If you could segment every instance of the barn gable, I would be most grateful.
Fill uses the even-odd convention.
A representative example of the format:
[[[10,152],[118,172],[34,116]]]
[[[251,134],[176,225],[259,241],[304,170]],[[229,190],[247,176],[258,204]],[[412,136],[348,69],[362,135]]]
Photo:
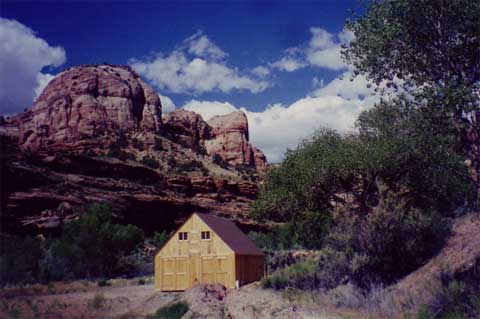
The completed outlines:
[[[264,255],[263,251],[256,247],[252,240],[241,231],[232,221],[225,219],[206,214],[197,213],[201,220],[213,230],[225,243],[229,247],[237,254],[242,255]]]
[[[239,284],[258,280],[263,274],[263,268],[264,258],[263,254],[248,237],[229,220],[204,214],[194,213],[185,222],[170,238],[155,256],[155,287],[159,290],[185,290],[199,283],[221,283],[228,287],[232,288]]]

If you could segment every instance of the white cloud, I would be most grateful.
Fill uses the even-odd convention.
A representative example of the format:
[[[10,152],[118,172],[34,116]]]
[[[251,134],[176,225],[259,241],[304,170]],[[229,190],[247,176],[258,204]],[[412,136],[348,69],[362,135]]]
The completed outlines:
[[[341,58],[341,45],[349,43],[353,38],[353,34],[350,32],[345,30],[335,35],[322,28],[310,28],[310,32],[312,33],[312,37],[309,43],[308,47],[305,51],[307,60],[311,65],[336,70],[346,69],[347,66]]]
[[[360,75],[353,78],[353,82],[351,79],[353,74],[349,71],[345,71],[341,76],[336,78],[330,82],[324,87],[322,82],[317,89],[312,92],[312,95],[317,97],[328,96],[339,96],[346,99],[362,99],[366,98],[370,96],[374,93],[374,89],[369,86],[369,83],[365,77]]]
[[[34,99],[37,99],[51,80],[55,78],[55,75],[54,75],[47,73],[38,72],[37,75],[37,86],[34,90]]]
[[[271,64],[272,66],[273,67],[278,69],[282,71],[292,72],[301,68],[305,66],[305,64],[299,60],[293,57],[287,57],[289,56],[285,57],[284,57],[277,61]]]
[[[340,54],[342,44],[348,44],[353,38],[353,33],[344,30],[336,34],[331,33],[324,29],[320,28],[312,27],[310,31],[312,35],[308,44],[305,44],[285,50],[285,55],[276,61],[268,65],[273,68],[283,71],[292,72],[307,66],[314,66],[333,70],[337,71],[347,69],[347,66],[342,59]]]
[[[43,39],[38,37],[33,30],[14,20],[0,18],[0,103],[3,113],[9,114],[21,111],[26,107],[30,106],[36,93],[35,90],[39,84],[39,78],[44,79],[37,74],[46,66],[58,66],[66,62],[66,55],[63,47],[52,47]]]
[[[193,111],[201,115],[204,120],[207,121],[211,118],[216,115],[224,115],[229,114],[239,109],[229,102],[209,101],[205,101],[191,100],[185,104],[182,108],[188,110]]]
[[[224,58],[228,55],[216,45],[212,42],[211,42],[207,36],[203,34],[204,33],[199,31],[184,41],[188,48],[188,52],[193,54],[199,57],[216,59],[220,59]]]
[[[265,77],[269,75],[270,74],[270,70],[266,67],[262,66],[257,66],[251,70],[251,74],[252,73],[260,77]]]
[[[169,97],[158,94],[159,97],[161,102],[162,108],[162,112],[163,114],[171,112],[175,110],[176,109],[176,105],[174,103]]]
[[[286,55],[278,60],[270,64],[271,67],[278,69],[282,71],[291,72],[295,71],[306,66],[303,55],[302,49],[296,47],[292,47],[285,50]]]
[[[294,148],[305,138],[321,127],[329,127],[342,132],[347,132],[353,130],[353,125],[360,112],[370,107],[377,101],[378,97],[369,95],[373,90],[366,87],[367,82],[358,76],[352,83],[349,79],[349,72],[345,72],[344,79],[336,78],[325,86],[317,88],[312,95],[298,100],[290,105],[275,104],[267,106],[265,110],[260,112],[250,111],[243,107],[237,107],[228,102],[208,101],[193,100],[184,105],[183,108],[199,113],[206,121],[215,115],[225,115],[237,110],[245,112],[249,121],[250,136],[252,143],[263,151],[270,162],[279,162],[287,148]],[[317,79],[316,84],[321,84],[321,81]]]
[[[266,81],[255,79],[243,74],[238,69],[229,67],[225,62],[217,59],[225,56],[222,51],[209,40],[205,35],[198,33],[184,41],[188,45],[176,49],[166,56],[160,54],[153,58],[148,58],[141,60],[131,59],[130,64],[139,74],[143,76],[152,84],[158,88],[177,93],[201,93],[215,91],[229,92],[233,90],[245,90],[255,93],[263,91],[271,85]]]

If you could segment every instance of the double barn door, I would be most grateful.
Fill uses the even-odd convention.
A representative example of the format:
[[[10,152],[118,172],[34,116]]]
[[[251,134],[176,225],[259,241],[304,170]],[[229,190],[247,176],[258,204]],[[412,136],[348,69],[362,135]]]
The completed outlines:
[[[190,288],[199,283],[220,283],[228,287],[231,286],[228,282],[228,274],[229,268],[229,256],[201,256],[199,252],[192,251],[188,256],[170,257],[161,257],[158,270],[161,274],[161,280],[162,290],[171,291],[185,290]]]

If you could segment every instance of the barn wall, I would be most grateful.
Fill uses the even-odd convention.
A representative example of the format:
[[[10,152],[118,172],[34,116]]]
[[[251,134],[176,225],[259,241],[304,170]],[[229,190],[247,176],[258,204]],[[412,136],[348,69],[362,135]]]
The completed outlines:
[[[219,282],[230,288],[235,287],[235,256],[233,251],[196,215],[192,215],[175,233],[158,253],[155,257],[155,288],[158,290],[184,290],[193,286],[198,283],[212,283]],[[201,240],[201,231],[210,231],[210,240]],[[188,240],[178,240],[178,232],[188,232]]]
[[[260,255],[236,255],[235,265],[236,271],[236,276],[239,281],[240,285],[242,285],[256,281],[260,280],[264,274],[264,256]]]

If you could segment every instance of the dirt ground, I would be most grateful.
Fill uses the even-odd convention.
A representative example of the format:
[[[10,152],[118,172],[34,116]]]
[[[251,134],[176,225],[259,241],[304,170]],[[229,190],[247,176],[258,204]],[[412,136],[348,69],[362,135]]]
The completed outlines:
[[[134,319],[147,318],[160,308],[176,301],[186,301],[190,308],[183,318],[229,318],[233,319],[274,318],[281,318],[356,319],[361,317],[352,313],[345,312],[341,313],[336,309],[330,307],[314,295],[299,294],[295,292],[278,292],[259,288],[257,284],[248,285],[236,290],[228,290],[218,285],[201,285],[184,292],[156,292],[149,279],[145,285],[137,279],[130,280],[111,280],[109,286],[99,287],[96,282],[80,281],[69,283],[56,283],[48,285],[37,285],[21,288],[7,288],[0,291],[0,318],[10,319],[31,318],[54,319]]]

